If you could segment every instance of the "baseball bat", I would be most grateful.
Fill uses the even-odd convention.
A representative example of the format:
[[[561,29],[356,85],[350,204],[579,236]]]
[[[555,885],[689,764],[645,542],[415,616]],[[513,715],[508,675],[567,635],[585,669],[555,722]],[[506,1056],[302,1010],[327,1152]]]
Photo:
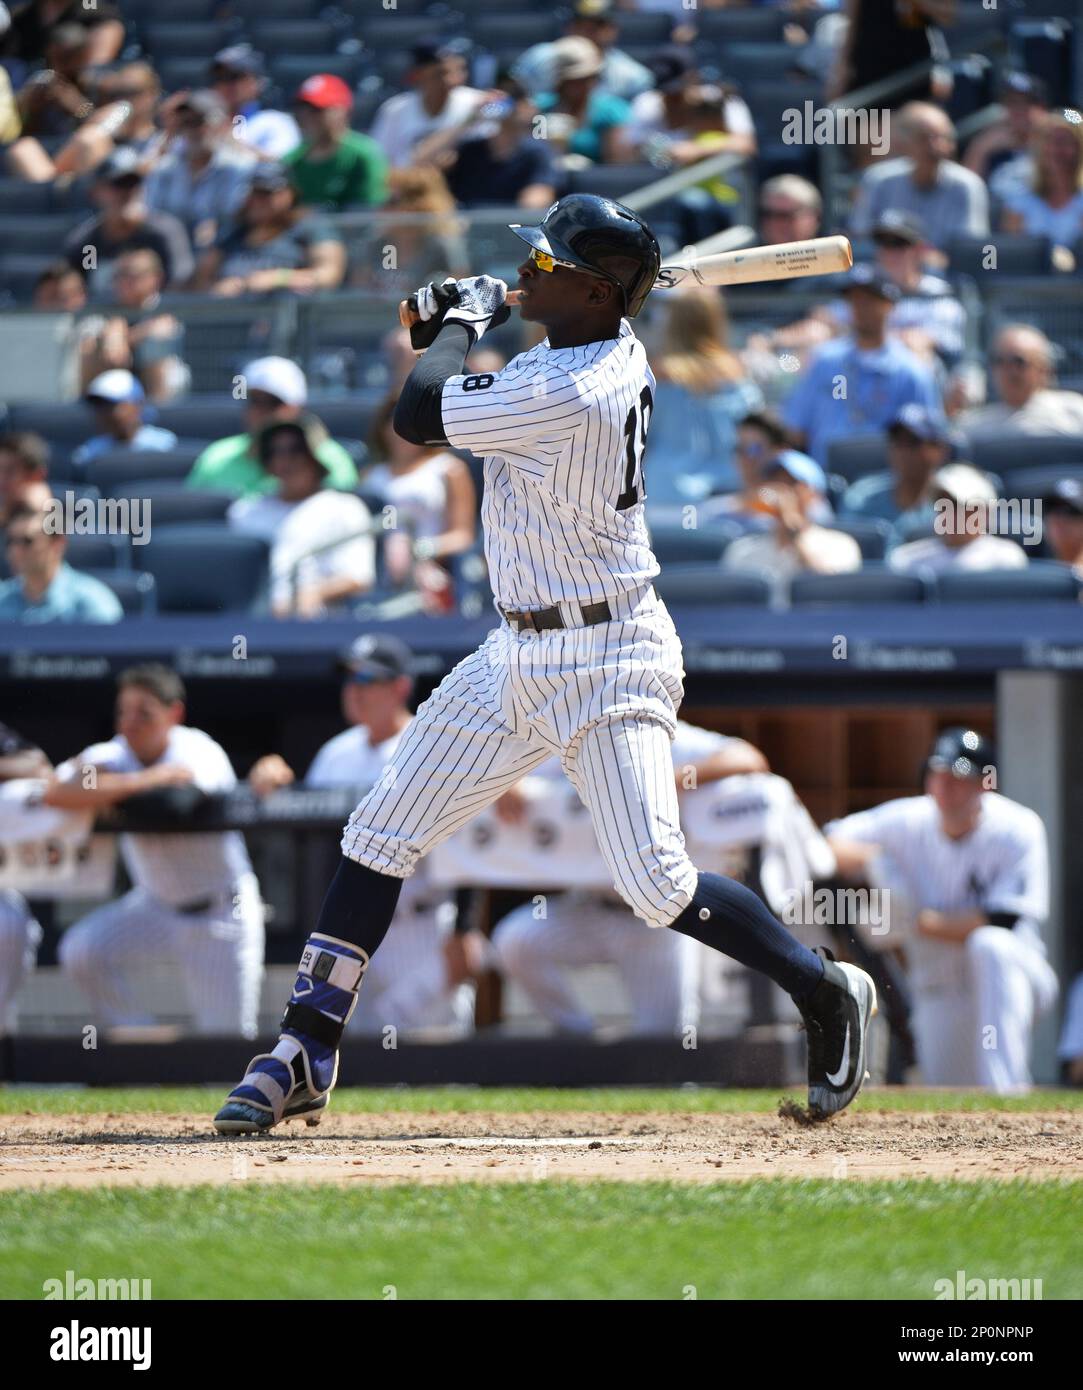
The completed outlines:
[[[713,286],[762,282],[836,273],[851,269],[853,262],[852,248],[847,237],[837,235],[827,237],[700,255],[694,247],[687,248],[678,256],[661,267],[653,289],[669,289],[691,282]],[[399,321],[404,328],[410,328],[418,319],[415,300],[411,297],[399,304]],[[510,289],[505,303],[513,307],[518,303],[519,293]]]

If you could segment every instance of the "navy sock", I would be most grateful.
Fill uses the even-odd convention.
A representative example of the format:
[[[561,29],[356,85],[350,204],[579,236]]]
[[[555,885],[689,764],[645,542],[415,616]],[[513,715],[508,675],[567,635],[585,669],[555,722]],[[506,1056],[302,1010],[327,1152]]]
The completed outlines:
[[[371,958],[384,938],[391,923],[402,887],[403,879],[381,873],[343,856],[326,894],[315,931],[355,945]]]
[[[757,895],[744,885],[714,873],[700,872],[695,894],[691,903],[669,926],[764,974],[796,999],[808,995],[823,978],[823,960],[792,936]]]

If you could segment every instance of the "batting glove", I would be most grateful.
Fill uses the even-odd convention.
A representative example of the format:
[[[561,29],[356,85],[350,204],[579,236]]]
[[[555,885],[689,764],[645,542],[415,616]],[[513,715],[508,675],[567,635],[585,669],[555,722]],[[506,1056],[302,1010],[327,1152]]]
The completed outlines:
[[[483,275],[456,281],[457,300],[444,314],[444,323],[462,322],[471,330],[476,344],[491,327],[496,327],[510,319],[510,311],[505,302],[508,287],[502,280]]]
[[[409,308],[418,315],[418,320],[410,328],[411,343],[416,353],[421,353],[431,345],[443,324],[446,312],[457,299],[456,281],[453,277],[449,277],[440,284],[432,283],[422,287],[408,300]]]

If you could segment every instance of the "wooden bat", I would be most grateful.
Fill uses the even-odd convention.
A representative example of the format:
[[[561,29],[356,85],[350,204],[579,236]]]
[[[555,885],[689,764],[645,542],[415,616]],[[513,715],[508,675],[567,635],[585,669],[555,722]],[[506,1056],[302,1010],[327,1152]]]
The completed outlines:
[[[806,240],[700,255],[693,246],[661,267],[653,289],[668,289],[692,282],[714,286],[771,281],[837,273],[851,269],[853,262],[852,248],[847,237],[837,235]],[[418,319],[415,300],[411,297],[399,304],[399,321],[404,328],[410,328]],[[518,304],[519,292],[510,289],[505,302],[510,306]]]

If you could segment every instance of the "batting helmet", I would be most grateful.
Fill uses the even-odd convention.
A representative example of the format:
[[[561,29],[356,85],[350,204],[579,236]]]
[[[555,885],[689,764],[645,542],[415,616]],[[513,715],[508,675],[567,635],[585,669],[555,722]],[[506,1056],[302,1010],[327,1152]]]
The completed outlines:
[[[927,770],[941,770],[951,772],[953,776],[961,778],[982,778],[989,767],[995,768],[995,756],[993,747],[989,740],[974,730],[961,727],[952,727],[939,734],[926,764]]]
[[[588,194],[577,193],[566,196],[550,207],[540,226],[533,227],[511,224],[509,228],[536,250],[569,267],[592,272],[618,285],[623,291],[626,316],[634,317],[638,314],[657,277],[661,262],[661,253],[656,237],[646,222],[633,211],[610,199]]]

